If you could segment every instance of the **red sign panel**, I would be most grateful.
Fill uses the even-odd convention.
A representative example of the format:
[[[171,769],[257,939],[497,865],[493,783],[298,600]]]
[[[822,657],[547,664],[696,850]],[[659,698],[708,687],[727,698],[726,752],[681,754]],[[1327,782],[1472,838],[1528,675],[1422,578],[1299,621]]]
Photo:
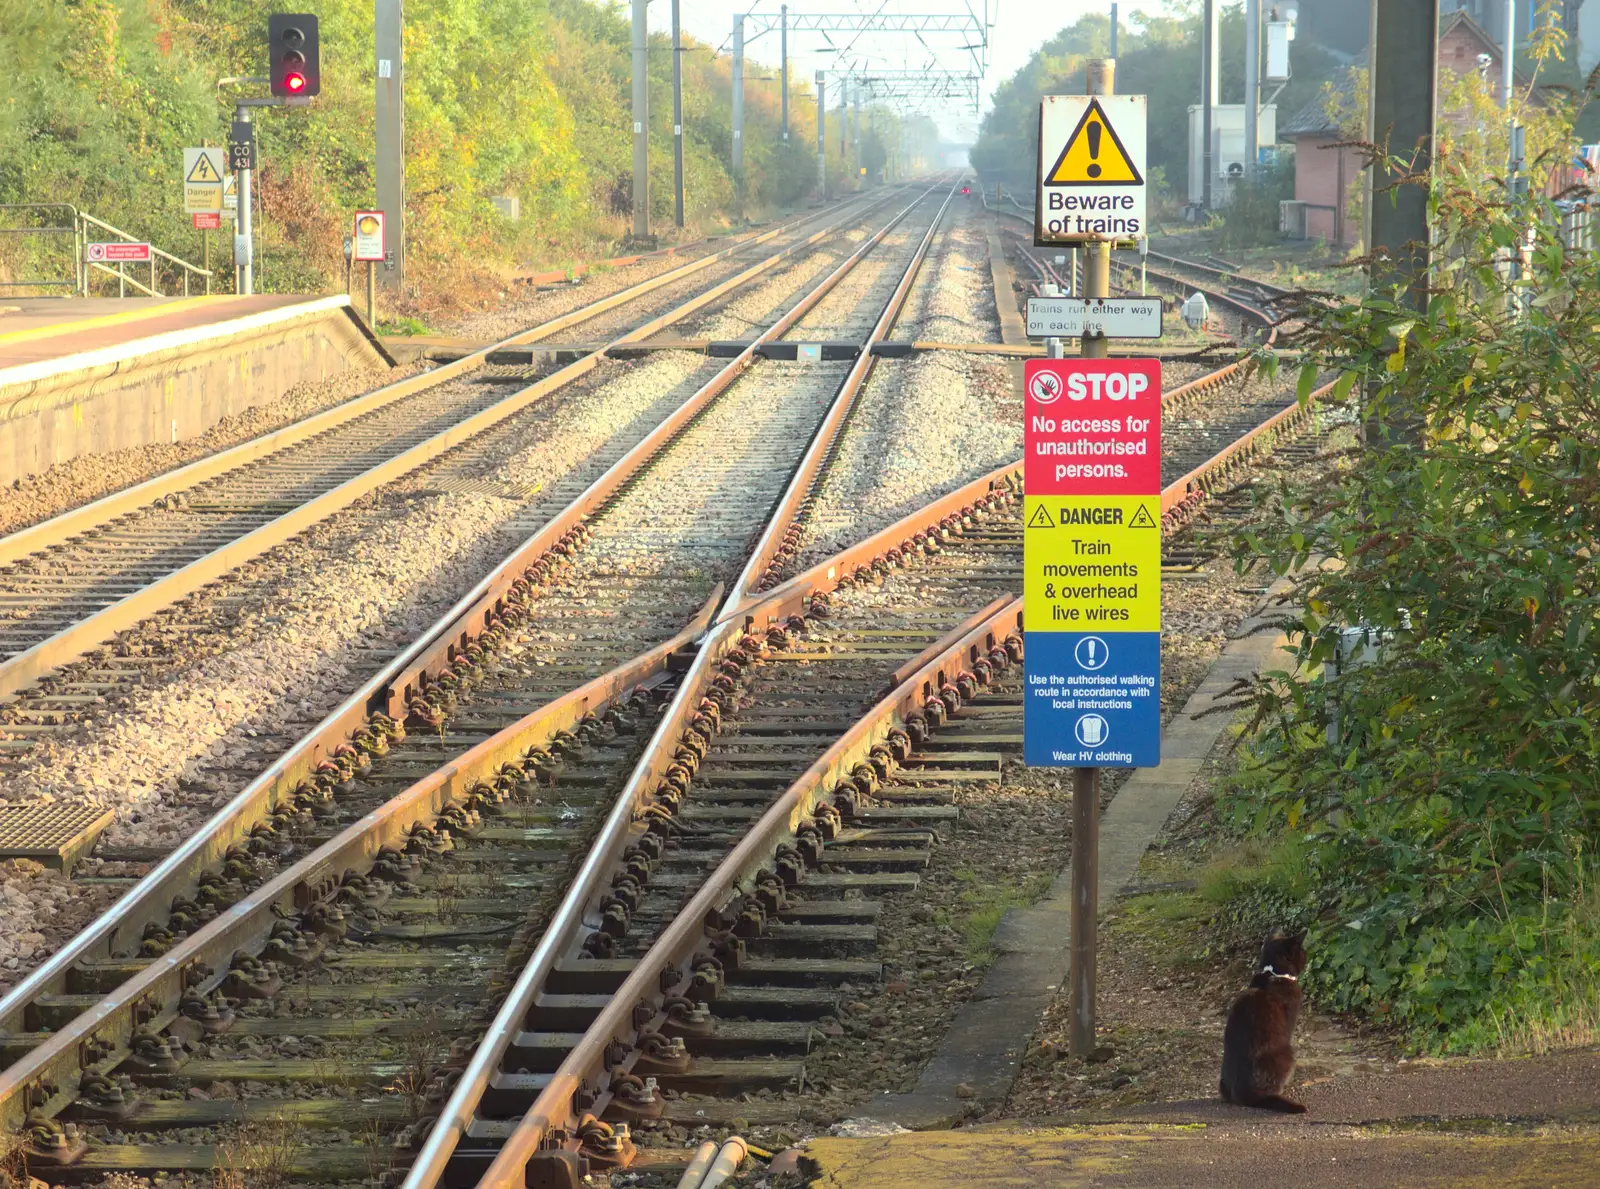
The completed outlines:
[[[221,214],[217,212],[204,212],[192,214],[193,225],[194,229],[209,230],[219,229],[221,225]]]
[[[87,259],[92,262],[149,262],[152,258],[152,249],[150,243],[109,242],[111,243],[90,243],[86,245]]]
[[[1025,490],[1029,497],[1063,495],[1146,495],[1160,492],[1160,362],[1153,359],[1120,359],[1112,360],[1029,360],[1025,367],[1024,401],[1025,423]]]

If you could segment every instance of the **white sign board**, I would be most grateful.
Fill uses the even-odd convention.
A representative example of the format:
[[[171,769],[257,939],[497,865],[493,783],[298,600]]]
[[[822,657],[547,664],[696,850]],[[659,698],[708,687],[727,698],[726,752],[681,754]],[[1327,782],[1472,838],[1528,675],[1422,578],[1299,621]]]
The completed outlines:
[[[352,260],[357,261],[383,262],[385,257],[384,211],[357,211],[354,217],[354,230],[352,238]]]
[[[1111,96],[1062,95],[1044,97],[1041,103],[1035,241],[1039,244],[1076,243],[1099,240],[1132,241],[1146,234],[1146,97],[1141,95]]]
[[[223,210],[228,218],[237,218],[238,197],[237,188],[237,174],[227,174],[225,181],[223,195]]]
[[[190,214],[219,212],[223,211],[224,167],[224,150],[220,148],[202,148],[194,147],[183,150],[183,183],[185,212]]]
[[[1026,311],[1026,330],[1030,337],[1076,337],[1089,334],[1123,338],[1160,338],[1162,333],[1162,303],[1160,298],[1120,298],[1096,299],[1045,297],[1028,299]]]

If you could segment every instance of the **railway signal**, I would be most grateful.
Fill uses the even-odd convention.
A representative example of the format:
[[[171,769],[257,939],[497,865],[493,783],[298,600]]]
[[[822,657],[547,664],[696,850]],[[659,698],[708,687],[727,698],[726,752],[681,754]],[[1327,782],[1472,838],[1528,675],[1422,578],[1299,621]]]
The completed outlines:
[[[318,18],[311,14],[271,14],[268,25],[270,90],[275,97],[291,99],[308,99],[320,93],[320,56]]]

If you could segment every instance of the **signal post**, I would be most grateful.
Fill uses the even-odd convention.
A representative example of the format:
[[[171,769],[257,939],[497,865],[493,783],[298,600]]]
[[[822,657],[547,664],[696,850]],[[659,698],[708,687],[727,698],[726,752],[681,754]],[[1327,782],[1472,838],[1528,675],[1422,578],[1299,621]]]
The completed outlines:
[[[1026,627],[1024,713],[1025,763],[1073,769],[1073,833],[1070,977],[1072,1055],[1087,1056],[1095,1047],[1100,768],[1157,766],[1160,761],[1160,362],[1154,359],[1109,359],[1110,337],[1160,337],[1160,299],[1110,299],[1110,251],[1145,236],[1145,96],[1113,96],[1114,60],[1089,61],[1085,96],[1048,96],[1041,102],[1035,244],[1078,246],[1085,254],[1083,295],[1075,298],[1046,297],[1028,302],[1029,335],[1080,335],[1079,359],[1030,360],[1025,369],[1024,584]]]

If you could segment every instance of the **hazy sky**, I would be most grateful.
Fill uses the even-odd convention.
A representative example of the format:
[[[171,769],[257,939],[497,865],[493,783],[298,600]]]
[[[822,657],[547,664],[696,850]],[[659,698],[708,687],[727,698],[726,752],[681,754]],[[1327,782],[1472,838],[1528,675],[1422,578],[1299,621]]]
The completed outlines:
[[[1107,7],[1098,0],[988,0],[988,19],[992,24],[984,103],[994,87],[1021,67],[1039,44],[1086,13]],[[834,34],[835,43],[849,45],[851,55],[878,69],[966,69],[972,62],[970,55],[958,48],[963,38],[928,35],[925,45],[910,35],[877,35],[855,38]],[[961,0],[793,0],[790,13],[916,13],[959,14],[970,11],[984,18],[984,0]],[[738,4],[722,0],[680,0],[682,21],[685,31],[726,51],[734,13],[755,11],[777,15],[780,0]],[[791,33],[789,40],[790,71],[799,77],[811,78],[818,69],[834,69],[841,55],[825,52],[829,43],[817,33]],[[941,106],[927,109],[953,139],[969,139],[976,134],[977,118],[971,110]],[[779,58],[778,36],[774,32],[747,46],[748,57],[767,66],[776,66]],[[652,30],[670,30],[670,0],[649,0],[649,18]],[[1118,16],[1125,18],[1136,9],[1158,10],[1162,5],[1143,0],[1123,1]]]

